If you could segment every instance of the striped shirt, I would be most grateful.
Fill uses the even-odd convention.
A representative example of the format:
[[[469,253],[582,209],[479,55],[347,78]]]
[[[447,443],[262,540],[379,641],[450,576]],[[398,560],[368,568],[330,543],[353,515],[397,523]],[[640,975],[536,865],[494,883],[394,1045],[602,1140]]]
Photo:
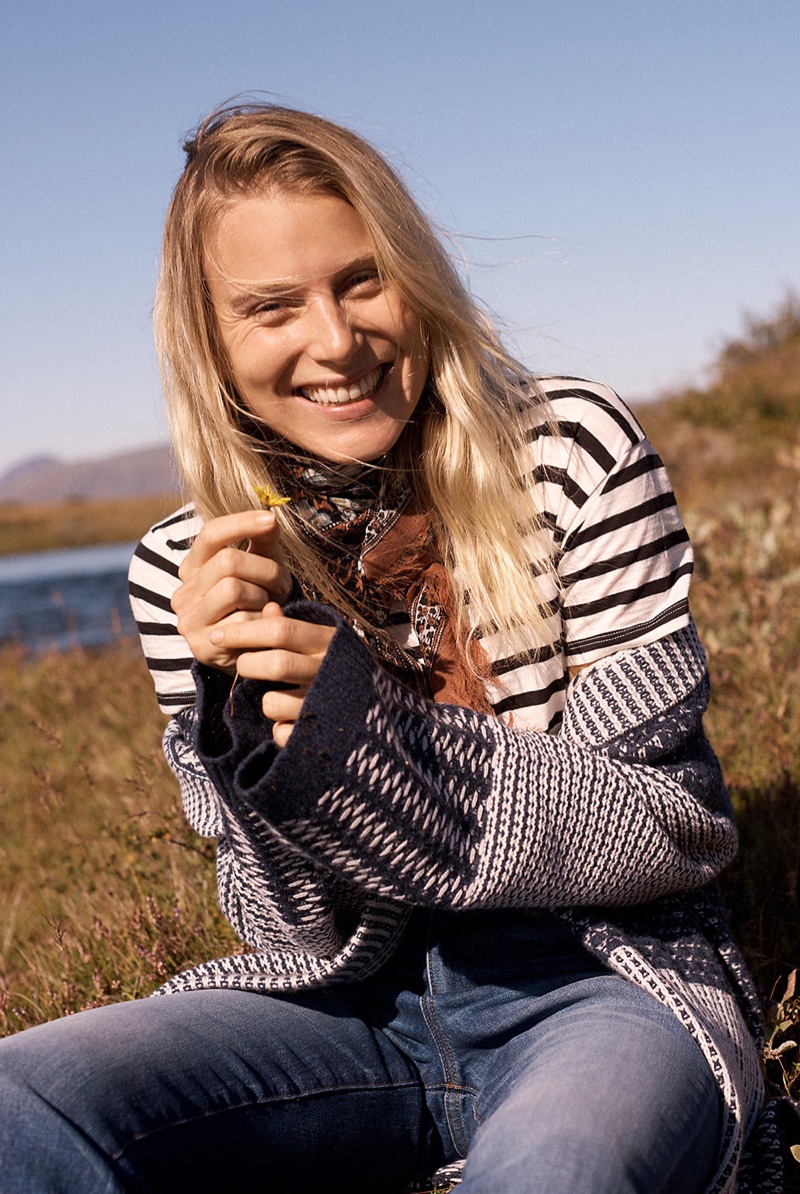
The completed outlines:
[[[632,413],[613,391],[599,384],[571,378],[543,378],[539,380],[551,403],[549,422],[539,410],[530,411],[525,468],[537,485],[544,526],[551,542],[556,575],[536,592],[551,610],[544,640],[532,636],[528,650],[511,650],[504,634],[489,635],[481,641],[494,673],[487,692],[497,715],[516,728],[555,731],[561,724],[570,668],[586,666],[626,648],[652,643],[688,625],[688,593],[692,567],[691,549],[665,469]],[[191,651],[179,632],[170,599],[179,584],[178,568],[203,523],[188,505],[151,529],[137,548],[128,574],[131,603],[162,711],[172,714],[195,703]],[[402,612],[393,619],[393,636],[411,651],[416,645],[409,617]]]

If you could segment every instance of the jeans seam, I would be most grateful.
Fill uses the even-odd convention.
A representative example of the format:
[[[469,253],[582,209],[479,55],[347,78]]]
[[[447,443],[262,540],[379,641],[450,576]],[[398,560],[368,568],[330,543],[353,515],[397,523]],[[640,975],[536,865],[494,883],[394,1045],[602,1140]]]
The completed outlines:
[[[465,1157],[468,1150],[465,1130],[461,1113],[460,1094],[464,1088],[458,1080],[460,1076],[457,1064],[443,1028],[438,1018],[434,1004],[434,998],[436,991],[436,983],[428,949],[426,961],[426,968],[428,979],[428,996],[423,995],[420,1000],[422,1011],[438,1054],[445,1078],[444,1109],[452,1142],[460,1156]]]
[[[107,1171],[116,1158],[114,1154],[108,1153],[89,1131],[63,1109],[31,1085],[25,1083],[26,1088],[32,1097],[44,1105],[93,1151]],[[121,1176],[113,1174],[108,1180],[114,1185],[107,1184],[104,1188],[110,1194],[113,1190],[121,1188]]]
[[[162,1124],[146,1131],[135,1133],[117,1150],[107,1154],[112,1161],[116,1161],[123,1157],[128,1148],[160,1133],[179,1128],[198,1121],[229,1113],[260,1106],[313,1098],[319,1095],[340,1094],[350,1094],[362,1091],[366,1092],[383,1090],[390,1091],[413,1089],[420,1090],[420,1083],[413,1081],[405,1081],[396,1083],[388,1083],[340,1085],[328,1087],[316,1087],[312,1089],[293,1092],[289,1094],[264,1096],[240,1102],[236,1105],[207,1110],[171,1120],[168,1124]]]

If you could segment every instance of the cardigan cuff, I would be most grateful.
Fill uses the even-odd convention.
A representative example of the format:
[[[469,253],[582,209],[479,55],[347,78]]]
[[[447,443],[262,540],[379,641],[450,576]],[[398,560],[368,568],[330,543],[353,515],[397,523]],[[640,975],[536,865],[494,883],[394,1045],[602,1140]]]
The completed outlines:
[[[284,687],[274,682],[238,678],[233,682],[227,674],[200,664],[194,664],[198,709],[196,749],[216,786],[237,804],[257,803],[261,813],[277,824],[283,819],[310,813],[318,800],[321,772],[326,778],[343,768],[363,727],[373,696],[372,670],[377,666],[366,648],[343,619],[327,606],[304,601],[287,604],[285,615],[318,624],[336,626],[336,630],[286,746],[278,749],[272,737],[272,721],[263,714],[260,701],[265,693]]]

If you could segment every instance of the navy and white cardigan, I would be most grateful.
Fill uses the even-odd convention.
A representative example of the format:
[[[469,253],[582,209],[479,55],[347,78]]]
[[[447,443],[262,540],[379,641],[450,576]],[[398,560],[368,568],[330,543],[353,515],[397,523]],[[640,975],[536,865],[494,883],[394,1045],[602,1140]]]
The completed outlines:
[[[556,736],[510,728],[493,717],[424,700],[388,676],[344,621],[328,607],[298,602],[285,613],[338,627],[287,747],[277,750],[260,708],[263,682],[241,680],[235,685],[223,674],[196,664],[197,706],[173,717],[165,734],[166,755],[180,782],[186,815],[199,834],[217,836],[220,903],[235,929],[256,951],[203,963],[169,981],[161,994],[210,987],[287,991],[364,978],[382,965],[399,940],[412,906],[451,909],[521,908],[553,910],[567,921],[583,944],[615,971],[668,1006],[695,1037],[718,1081],[726,1107],[723,1146],[710,1193],[782,1190],[776,1132],[759,1116],[763,1094],[759,1065],[760,1013],[751,980],[729,933],[714,880],[736,851],[736,832],[720,769],[701,728],[709,687],[705,657],[692,624],[656,642],[612,655],[579,675],[569,687],[561,732]],[[742,1143],[748,1135],[756,1151],[742,1164]]]

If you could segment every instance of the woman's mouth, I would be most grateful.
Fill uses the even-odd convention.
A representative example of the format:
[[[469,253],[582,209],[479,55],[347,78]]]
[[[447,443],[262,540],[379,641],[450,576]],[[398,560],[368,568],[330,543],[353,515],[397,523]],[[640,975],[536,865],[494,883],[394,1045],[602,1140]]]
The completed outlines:
[[[318,405],[345,405],[359,401],[372,396],[379,388],[390,366],[386,364],[377,367],[358,381],[345,385],[328,385],[300,387],[297,392],[305,399]]]

